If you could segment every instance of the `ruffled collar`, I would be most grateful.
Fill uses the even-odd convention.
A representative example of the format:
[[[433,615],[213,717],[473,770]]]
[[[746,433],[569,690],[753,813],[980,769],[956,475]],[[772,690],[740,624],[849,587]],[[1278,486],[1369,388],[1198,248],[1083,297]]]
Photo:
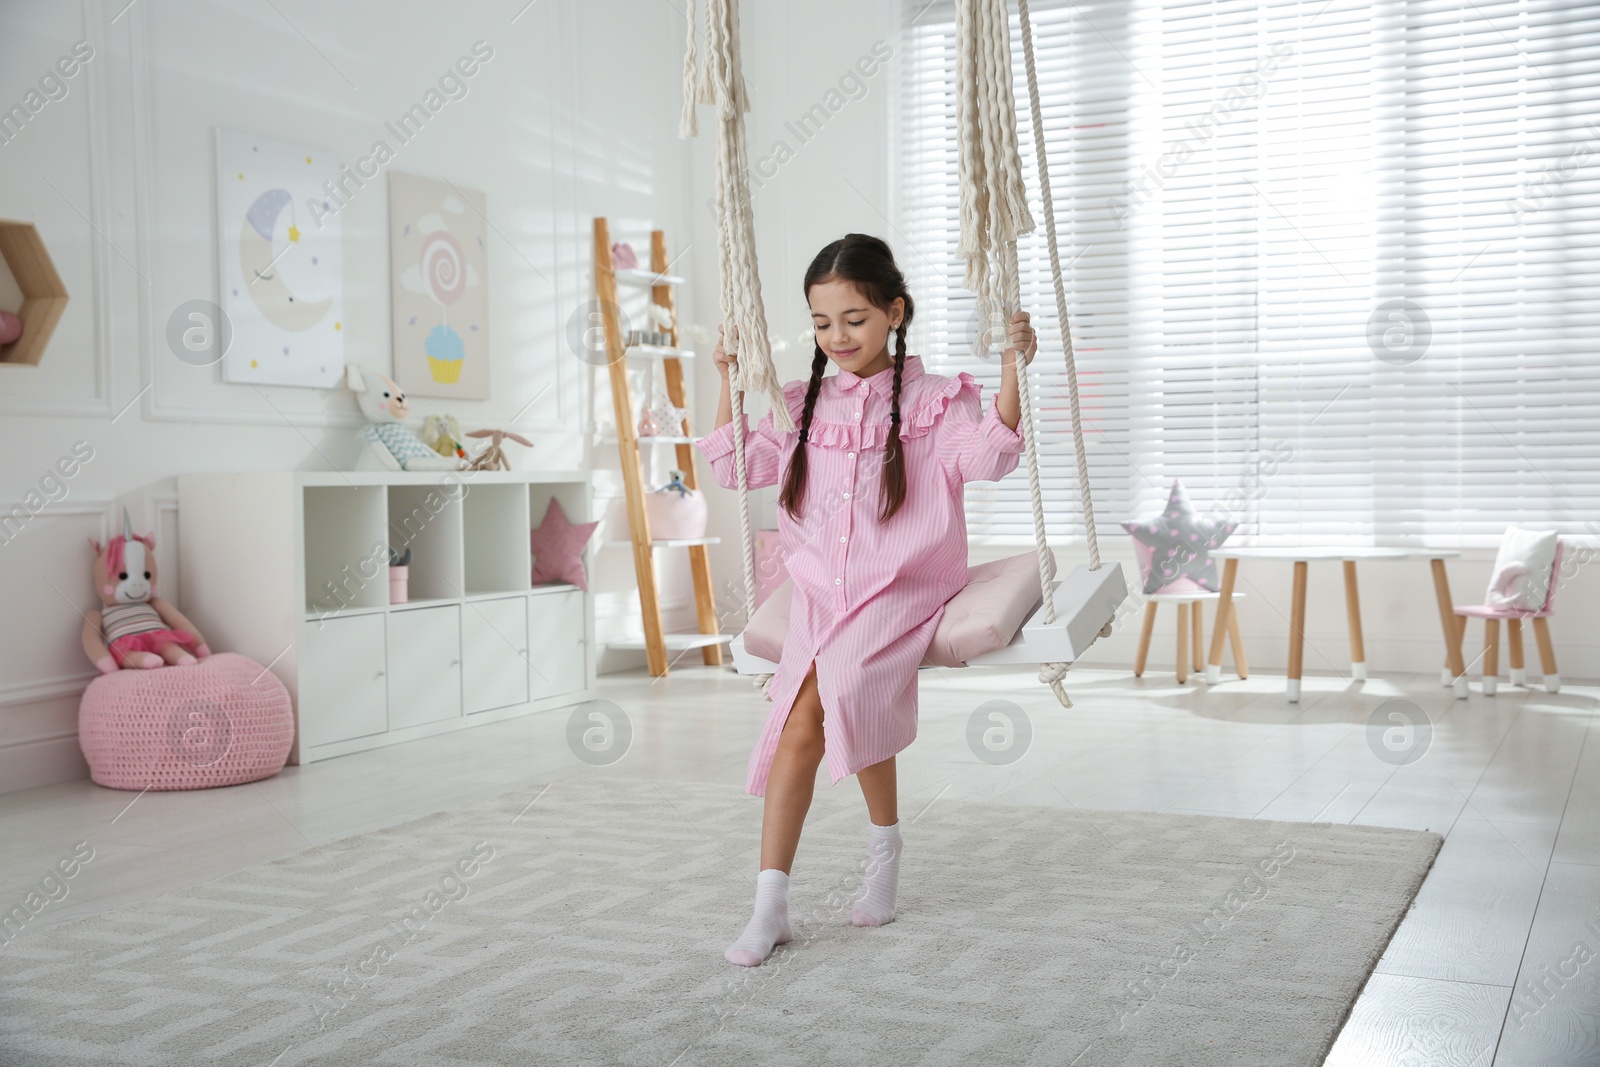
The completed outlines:
[[[914,439],[928,434],[944,414],[949,404],[963,392],[971,394],[973,406],[981,401],[981,387],[970,373],[963,371],[952,377],[926,375],[927,381],[914,392],[906,387],[906,382],[925,377],[920,358],[908,356],[902,374],[902,396],[909,401],[902,413],[901,439]],[[818,417],[814,411],[808,441],[816,445],[845,449],[883,447],[893,431],[890,420],[837,422]],[[786,384],[784,389],[791,416],[797,428],[802,420],[808,381],[801,378]],[[885,387],[892,388],[892,371],[863,378],[841,370],[836,376],[842,384],[847,377],[854,380],[857,389],[865,386],[876,391],[873,380],[883,378]]]
[[[894,374],[892,366],[865,377],[841,368],[835,376],[838,388],[851,393],[863,387],[886,399],[892,393]],[[902,390],[926,372],[920,356],[908,354],[905,358],[902,370]]]

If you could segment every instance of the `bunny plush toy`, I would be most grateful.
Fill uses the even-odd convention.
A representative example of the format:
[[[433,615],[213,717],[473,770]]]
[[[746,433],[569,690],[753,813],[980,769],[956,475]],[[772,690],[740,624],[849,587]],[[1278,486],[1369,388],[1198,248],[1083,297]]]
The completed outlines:
[[[346,384],[355,394],[361,409],[368,421],[363,433],[373,452],[387,469],[413,471],[458,470],[462,465],[460,458],[441,456],[402,424],[410,409],[404,393],[394,381],[382,375],[364,371],[357,364],[349,364],[346,371]]]
[[[194,625],[170,603],[155,595],[156,571],[153,537],[134,535],[125,509],[123,534],[113,538],[103,547],[91,538],[90,545],[96,555],[92,574],[102,606],[98,612],[86,613],[81,640],[88,658],[103,673],[110,674],[122,668],[156,668],[169,665],[188,666],[212,654]]]

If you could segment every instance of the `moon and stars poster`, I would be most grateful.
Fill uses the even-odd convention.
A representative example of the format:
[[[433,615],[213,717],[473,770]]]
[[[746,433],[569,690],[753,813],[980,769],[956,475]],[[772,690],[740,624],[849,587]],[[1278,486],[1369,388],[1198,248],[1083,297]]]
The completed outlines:
[[[339,179],[339,162],[331,153],[218,127],[217,132],[219,243],[221,305],[232,325],[232,343],[222,363],[225,382],[335,388],[344,372],[342,226],[324,185]],[[312,210],[327,202],[329,210]]]
[[[457,184],[394,171],[389,174],[390,239],[392,286],[394,365],[397,383],[410,395],[487,401],[490,395],[487,277],[487,207],[484,193]]]

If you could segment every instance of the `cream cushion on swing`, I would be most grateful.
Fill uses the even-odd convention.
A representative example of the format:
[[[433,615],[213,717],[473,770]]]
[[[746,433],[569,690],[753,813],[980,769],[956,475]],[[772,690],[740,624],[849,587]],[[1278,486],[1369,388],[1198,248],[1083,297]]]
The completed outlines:
[[[1007,646],[1023,623],[1042,602],[1036,552],[1027,553],[968,567],[967,585],[948,601],[924,659],[922,666],[965,667],[967,660]],[[779,663],[788,626],[792,596],[792,579],[786,579],[757,609],[744,632],[744,648],[750,655]],[[1054,577],[1056,559],[1049,553],[1049,574]]]

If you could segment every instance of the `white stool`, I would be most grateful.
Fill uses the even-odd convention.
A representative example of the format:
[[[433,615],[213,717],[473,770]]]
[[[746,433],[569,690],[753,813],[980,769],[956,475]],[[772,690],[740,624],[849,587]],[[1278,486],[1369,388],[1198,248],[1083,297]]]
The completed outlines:
[[[1220,592],[1191,592],[1159,593],[1149,595],[1134,670],[1135,677],[1142,676],[1146,664],[1158,607],[1162,603],[1177,604],[1176,680],[1181,684],[1186,683],[1189,670],[1191,652],[1194,670],[1201,671],[1204,663],[1203,644],[1203,603],[1220,601]],[[1226,623],[1230,647],[1236,671],[1240,679],[1248,678],[1248,669],[1235,611],[1229,611]],[[1220,664],[1213,673],[1210,667],[1205,668],[1207,683],[1221,682]],[[1232,600],[1243,599],[1242,594],[1234,593]]]

